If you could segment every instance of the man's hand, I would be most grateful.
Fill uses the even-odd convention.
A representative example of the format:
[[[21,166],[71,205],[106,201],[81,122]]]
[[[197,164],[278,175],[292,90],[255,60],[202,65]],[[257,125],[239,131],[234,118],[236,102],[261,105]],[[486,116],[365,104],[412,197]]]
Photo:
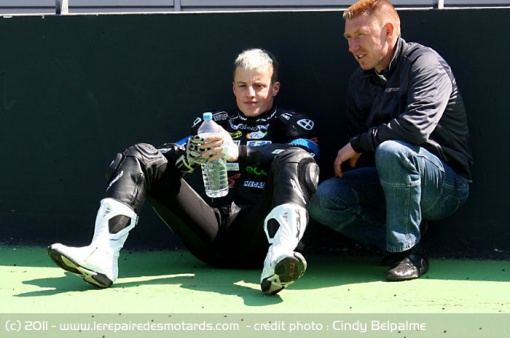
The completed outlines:
[[[237,161],[239,154],[239,149],[237,145],[233,142],[232,138],[228,132],[226,131],[219,134],[208,136],[205,138],[205,142],[200,147],[206,151],[201,155],[209,160],[207,161],[212,161],[216,160],[220,158],[224,158],[228,161]]]
[[[342,167],[341,167],[343,163],[348,161],[351,168],[357,167],[356,166],[357,161],[363,153],[356,153],[349,142],[345,146],[338,151],[337,156],[334,163],[334,168],[335,176],[340,178],[343,176]]]
[[[204,145],[204,139],[200,138],[200,137],[196,135],[188,138],[187,142],[184,147],[183,152],[176,161],[175,165],[178,170],[184,173],[192,173],[199,164],[204,164],[207,160],[203,155],[203,150],[200,148],[203,143]]]

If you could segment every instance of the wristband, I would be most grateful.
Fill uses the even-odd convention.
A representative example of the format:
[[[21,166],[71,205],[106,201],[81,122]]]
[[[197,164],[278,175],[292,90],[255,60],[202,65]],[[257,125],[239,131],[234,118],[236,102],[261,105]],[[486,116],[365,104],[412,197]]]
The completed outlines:
[[[355,152],[360,153],[362,152],[360,141],[361,135],[357,135],[351,138],[350,138],[349,142],[351,146]]]

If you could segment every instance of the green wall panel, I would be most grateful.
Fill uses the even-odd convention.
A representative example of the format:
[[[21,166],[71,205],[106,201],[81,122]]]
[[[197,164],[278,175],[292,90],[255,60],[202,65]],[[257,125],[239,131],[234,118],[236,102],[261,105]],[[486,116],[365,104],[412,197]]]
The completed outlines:
[[[0,144],[2,151],[0,198],[0,243],[45,245],[57,241],[86,245],[90,238],[97,208],[105,189],[104,172],[115,153],[136,142],[158,144],[179,139],[187,134],[189,122],[203,111],[232,107],[234,103],[231,87],[231,65],[234,57],[244,48],[261,47],[273,51],[280,60],[282,88],[279,97],[281,105],[304,111],[315,116],[322,134],[320,142],[322,179],[330,176],[335,152],[347,141],[343,131],[346,82],[356,63],[348,52],[344,39],[341,11],[318,12],[228,13],[19,17],[0,18]],[[510,73],[506,64],[510,53],[506,34],[510,13],[509,9],[466,10],[414,10],[401,12],[404,39],[430,45],[441,53],[453,68],[466,102],[472,137],[472,147],[476,160],[471,196],[466,206],[454,217],[432,224],[427,241],[433,255],[480,257],[507,257],[510,250],[510,226],[508,221],[507,192],[510,182],[507,173],[510,142],[506,134],[510,123],[507,79]],[[147,202],[138,227],[127,242],[128,247],[173,247],[181,244],[155,215]],[[313,226],[310,237],[310,242],[328,246],[342,245],[342,239],[324,240],[331,235],[319,226]],[[197,173],[191,182],[196,186],[200,179]]]

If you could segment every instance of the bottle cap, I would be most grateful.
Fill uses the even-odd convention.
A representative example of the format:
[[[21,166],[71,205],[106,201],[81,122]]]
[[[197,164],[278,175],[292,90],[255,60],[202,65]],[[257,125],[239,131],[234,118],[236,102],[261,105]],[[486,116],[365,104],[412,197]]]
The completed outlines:
[[[212,113],[210,112],[205,112],[207,113],[203,113],[203,120],[211,120],[212,118]]]

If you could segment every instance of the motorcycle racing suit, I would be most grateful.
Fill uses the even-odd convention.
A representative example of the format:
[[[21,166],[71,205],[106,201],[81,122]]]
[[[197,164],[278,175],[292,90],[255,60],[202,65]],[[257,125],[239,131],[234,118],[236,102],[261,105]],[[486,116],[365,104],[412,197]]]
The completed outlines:
[[[212,199],[207,203],[184,179],[185,175],[176,168],[175,163],[182,150],[182,145],[186,140],[162,145],[156,148],[147,144],[136,144],[117,156],[110,166],[110,183],[107,196],[130,206],[138,214],[146,197],[166,224],[177,234],[190,252],[198,258],[209,264],[226,267],[260,267],[268,246],[263,224],[268,213],[276,206],[288,203],[296,204],[306,208],[312,194],[317,186],[319,171],[314,158],[318,153],[316,130],[314,121],[304,114],[275,107],[268,112],[256,117],[246,117],[238,110],[213,112],[213,120],[225,129],[239,147],[239,161],[228,163],[229,192],[226,197]],[[196,135],[203,118],[197,116],[192,125],[192,134]]]

